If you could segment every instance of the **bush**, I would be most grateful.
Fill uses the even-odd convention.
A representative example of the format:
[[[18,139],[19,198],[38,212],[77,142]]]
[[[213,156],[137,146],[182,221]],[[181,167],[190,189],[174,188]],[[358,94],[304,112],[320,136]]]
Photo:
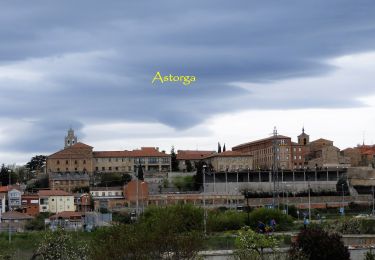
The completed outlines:
[[[276,229],[277,231],[281,231],[290,230],[292,226],[293,220],[291,216],[283,214],[282,211],[275,209],[261,208],[260,208],[253,210],[250,214],[250,226],[254,229],[256,229],[258,225],[258,221],[260,221],[266,224],[270,224],[269,223],[273,218],[276,222]]]
[[[348,218],[344,218],[342,219],[336,220],[331,223],[326,225],[325,228],[327,231],[331,231],[336,232],[343,234],[374,234],[375,232],[375,220],[373,219],[364,219]]]
[[[350,256],[347,246],[346,248],[341,240],[341,236],[336,233],[329,233],[321,229],[317,228],[309,228],[305,230],[302,230],[298,235],[295,243],[292,244],[289,251],[289,255],[290,259],[301,259],[301,258],[313,260],[350,260]]]
[[[42,212],[39,214],[33,219],[29,221],[25,224],[25,229],[28,230],[44,230],[45,228],[45,219],[49,217],[51,214],[46,212]]]
[[[208,213],[208,215],[207,228],[209,232],[218,232],[230,230],[237,230],[244,226],[246,222],[247,218],[247,214],[242,212],[240,212],[233,210],[222,211],[218,210],[213,210]]]

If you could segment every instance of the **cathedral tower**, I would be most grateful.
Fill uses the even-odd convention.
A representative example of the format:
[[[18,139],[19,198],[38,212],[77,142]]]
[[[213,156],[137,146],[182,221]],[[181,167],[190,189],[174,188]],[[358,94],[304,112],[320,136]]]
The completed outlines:
[[[74,131],[71,127],[68,131],[67,137],[66,135],[65,138],[65,142],[64,149],[69,147],[77,143],[77,138],[74,134]]]

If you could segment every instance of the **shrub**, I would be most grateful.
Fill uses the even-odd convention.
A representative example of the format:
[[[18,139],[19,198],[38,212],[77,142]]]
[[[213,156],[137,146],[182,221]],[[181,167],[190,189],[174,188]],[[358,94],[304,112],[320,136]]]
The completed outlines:
[[[293,219],[291,216],[283,214],[280,210],[274,209],[263,208],[259,208],[254,210],[250,213],[250,227],[254,228],[254,229],[258,226],[258,221],[262,221],[263,223],[268,224],[273,218],[276,222],[276,230],[281,231],[285,230],[289,230],[292,227]]]
[[[315,228],[309,228],[300,232],[297,237],[296,242],[292,243],[291,247],[289,251],[289,255],[290,259],[299,259],[304,258],[312,260],[350,260],[350,255],[347,247],[345,247],[342,241],[340,236],[336,233],[329,233],[321,229]]]
[[[208,231],[213,232],[217,232],[231,230],[237,230],[244,226],[247,219],[247,214],[242,212],[240,212],[233,210],[221,211],[217,210],[209,211],[207,225]]]

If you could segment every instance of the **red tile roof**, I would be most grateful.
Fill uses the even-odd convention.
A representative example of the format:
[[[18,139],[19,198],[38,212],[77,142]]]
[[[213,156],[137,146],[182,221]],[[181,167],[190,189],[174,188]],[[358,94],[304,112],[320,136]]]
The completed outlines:
[[[38,193],[39,196],[73,196],[72,194],[61,190],[40,190]]]
[[[80,142],[78,142],[72,146],[68,147],[49,156],[48,155],[48,159],[60,159],[60,158],[64,159],[69,158],[76,159],[91,157],[91,154],[93,147],[90,146]]]
[[[7,192],[10,190],[15,189],[20,190],[20,186],[18,185],[12,185],[10,186],[0,186],[0,193]]]
[[[31,219],[35,218],[27,214],[18,212],[16,211],[6,211],[8,212],[2,213],[1,218],[4,220],[25,220]]]
[[[128,150],[122,151],[99,151],[93,152],[94,159],[95,158],[124,157],[168,157],[171,155],[158,151],[156,148],[152,147],[143,147],[139,150],[127,151]]]
[[[205,158],[222,157],[251,157],[251,155],[250,154],[234,151],[224,151],[226,152],[212,154],[205,157]]]
[[[197,160],[202,159],[207,156],[211,154],[215,153],[215,151],[211,151],[193,150],[178,150],[177,155],[177,160]]]

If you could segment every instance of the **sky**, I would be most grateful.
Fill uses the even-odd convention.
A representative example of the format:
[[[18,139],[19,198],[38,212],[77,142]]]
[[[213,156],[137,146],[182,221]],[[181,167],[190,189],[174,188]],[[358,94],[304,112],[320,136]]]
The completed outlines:
[[[341,149],[355,146],[360,143],[373,144],[375,140],[375,89],[374,85],[375,49],[375,1],[322,0],[306,1],[295,0],[279,1],[152,1],[16,1],[0,1],[0,164],[23,164],[36,154],[50,154],[63,148],[66,133],[70,126],[75,130],[79,140],[92,146],[97,150],[129,150],[145,146],[154,146],[169,152],[172,145],[177,149],[194,149],[215,150],[219,141],[229,149],[238,144],[270,136],[275,126],[280,134],[289,135],[295,142],[303,127],[313,140],[322,137],[332,140]],[[193,76],[197,79],[186,86],[180,82],[151,82],[157,71],[162,75]]]

